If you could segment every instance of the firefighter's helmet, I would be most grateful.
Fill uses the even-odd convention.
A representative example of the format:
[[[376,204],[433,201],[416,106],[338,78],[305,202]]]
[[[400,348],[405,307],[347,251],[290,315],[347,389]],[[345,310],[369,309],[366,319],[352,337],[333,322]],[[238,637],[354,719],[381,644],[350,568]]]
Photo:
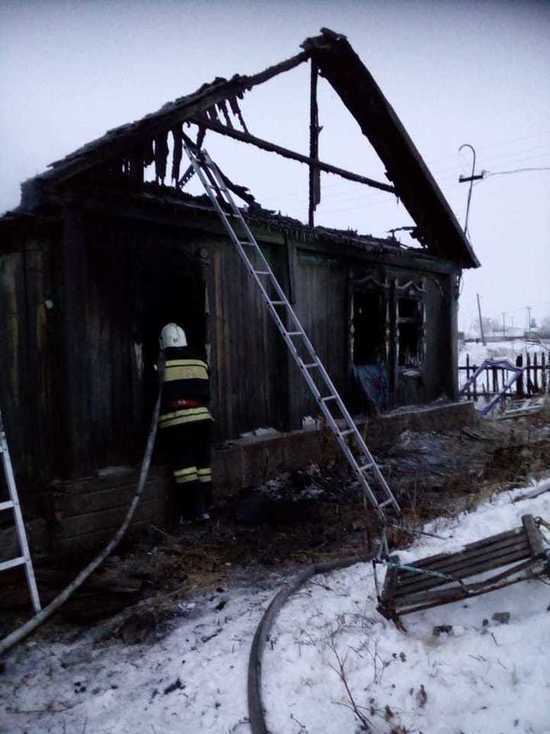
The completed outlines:
[[[164,326],[161,332],[159,342],[160,340],[160,348],[163,350],[169,347],[183,347],[187,346],[187,340],[185,332],[177,323],[169,323]]]

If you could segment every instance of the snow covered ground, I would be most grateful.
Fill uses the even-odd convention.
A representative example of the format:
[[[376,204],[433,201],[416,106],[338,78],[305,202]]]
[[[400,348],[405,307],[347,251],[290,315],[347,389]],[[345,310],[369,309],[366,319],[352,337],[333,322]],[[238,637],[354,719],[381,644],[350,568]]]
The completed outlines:
[[[469,600],[405,617],[407,635],[377,614],[371,566],[362,564],[312,580],[282,611],[264,656],[264,699],[269,727],[273,734],[354,734],[361,731],[350,705],[350,694],[378,733],[471,734],[550,734],[550,586],[535,580]],[[130,646],[114,641],[93,644],[91,632],[73,642],[30,641],[13,652],[0,679],[0,729],[1,733],[104,734],[193,734],[201,732],[229,734],[249,732],[246,703],[246,670],[250,644],[257,624],[276,588],[234,589],[225,594],[180,601],[180,616],[171,634],[151,644]],[[525,489],[497,495],[472,513],[434,522],[427,528],[447,539],[424,538],[400,557],[405,561],[460,547],[465,543],[519,525],[522,513],[550,518],[550,493],[514,504],[511,500]],[[435,625],[453,625],[452,633],[433,636]],[[495,612],[510,612],[508,625],[492,619]]]

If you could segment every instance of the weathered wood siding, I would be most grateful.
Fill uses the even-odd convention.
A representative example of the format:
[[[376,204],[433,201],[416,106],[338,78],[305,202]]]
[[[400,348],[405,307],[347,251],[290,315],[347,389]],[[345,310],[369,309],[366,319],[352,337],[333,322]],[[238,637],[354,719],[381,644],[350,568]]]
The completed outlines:
[[[209,296],[209,332],[212,348],[210,361],[213,378],[213,395],[212,408],[216,422],[216,434],[219,439],[235,438],[244,432],[263,426],[285,427],[287,410],[286,357],[284,345],[269,315],[255,284],[230,242],[221,238],[212,248],[211,265],[208,272],[210,281]],[[263,245],[264,252],[278,275],[282,275],[285,252],[282,247]]]
[[[425,279],[425,355],[423,367],[424,401],[430,402],[444,396],[451,400],[455,398],[454,384],[456,379],[456,352],[453,346],[453,313],[456,314],[457,306],[452,287],[452,280],[450,276],[441,276],[428,275]]]
[[[296,313],[336,387],[345,393],[349,384],[348,376],[349,308],[347,264],[343,260],[317,253],[313,253],[297,250],[295,281],[296,285],[295,306]],[[290,416],[293,428],[301,426],[303,416],[318,416],[319,410],[298,368],[291,362],[289,369]]]
[[[24,475],[35,482],[51,475],[56,452],[56,422],[51,420],[56,402],[55,387],[55,340],[54,327],[56,316],[50,265],[51,246],[48,238],[21,232],[14,245],[20,249],[0,256],[0,347],[1,353],[0,406],[3,411],[8,440],[17,477]]]
[[[162,325],[171,319],[183,323],[191,340],[204,343],[204,289],[200,268],[188,256],[186,238],[169,229],[147,224],[67,212],[65,220],[65,285],[64,318],[65,368],[68,386],[67,444],[71,448],[67,475],[82,476],[106,465],[132,463],[141,455],[158,386],[154,365],[158,358],[158,338]],[[192,309],[199,309],[196,319]],[[201,320],[202,330],[195,325]]]
[[[0,396],[19,472],[43,479],[91,476],[102,466],[136,463],[141,456],[159,380],[153,368],[158,356],[158,333],[168,319],[182,322],[193,344],[209,344],[216,441],[223,441],[265,425],[284,430],[300,427],[303,416],[318,414],[318,409],[271,319],[255,285],[226,236],[209,231],[127,217],[100,215],[70,204],[64,211],[63,229],[53,239],[21,234],[10,251],[0,257],[0,342],[3,354],[3,378],[0,382]],[[355,254],[321,242],[319,248],[279,236],[259,236],[260,243],[337,388],[348,398],[352,382],[349,351],[350,269],[354,261],[370,266],[383,263],[385,256]],[[456,309],[451,287],[452,276],[396,266],[394,258],[390,274],[425,279],[425,356],[419,401],[429,401],[452,392],[454,364],[451,327]],[[406,266],[408,255],[399,255]]]

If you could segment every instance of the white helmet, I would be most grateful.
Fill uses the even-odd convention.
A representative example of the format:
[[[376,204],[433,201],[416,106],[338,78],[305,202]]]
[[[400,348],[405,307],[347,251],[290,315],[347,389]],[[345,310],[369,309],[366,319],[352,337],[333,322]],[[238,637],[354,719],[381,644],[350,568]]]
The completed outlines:
[[[175,323],[169,323],[162,328],[159,340],[162,351],[168,347],[183,347],[187,346],[187,340],[185,332],[180,326]]]

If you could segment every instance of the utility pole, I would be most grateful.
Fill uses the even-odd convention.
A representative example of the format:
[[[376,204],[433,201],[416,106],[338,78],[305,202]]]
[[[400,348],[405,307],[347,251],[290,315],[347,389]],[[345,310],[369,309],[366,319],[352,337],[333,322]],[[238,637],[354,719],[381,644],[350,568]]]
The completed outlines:
[[[464,234],[468,236],[468,223],[471,200],[472,195],[473,181],[484,179],[484,173],[476,175],[475,173],[476,161],[476,152],[474,148],[471,144],[462,144],[459,148],[459,152],[464,148],[469,148],[472,152],[473,159],[472,160],[472,164],[471,175],[467,177],[460,175],[458,180],[461,184],[469,181],[470,185],[468,193],[464,229]]]
[[[527,333],[529,334],[531,330],[531,313],[532,307],[530,306],[526,306],[528,317],[527,329]]]
[[[506,313],[504,312],[502,312],[502,320],[503,336],[507,335],[506,334],[506,330],[505,319]]]
[[[477,300],[479,323],[480,333],[483,345],[486,346],[486,342],[484,332],[483,325],[481,308],[480,301],[480,297],[478,293],[476,294]]]

